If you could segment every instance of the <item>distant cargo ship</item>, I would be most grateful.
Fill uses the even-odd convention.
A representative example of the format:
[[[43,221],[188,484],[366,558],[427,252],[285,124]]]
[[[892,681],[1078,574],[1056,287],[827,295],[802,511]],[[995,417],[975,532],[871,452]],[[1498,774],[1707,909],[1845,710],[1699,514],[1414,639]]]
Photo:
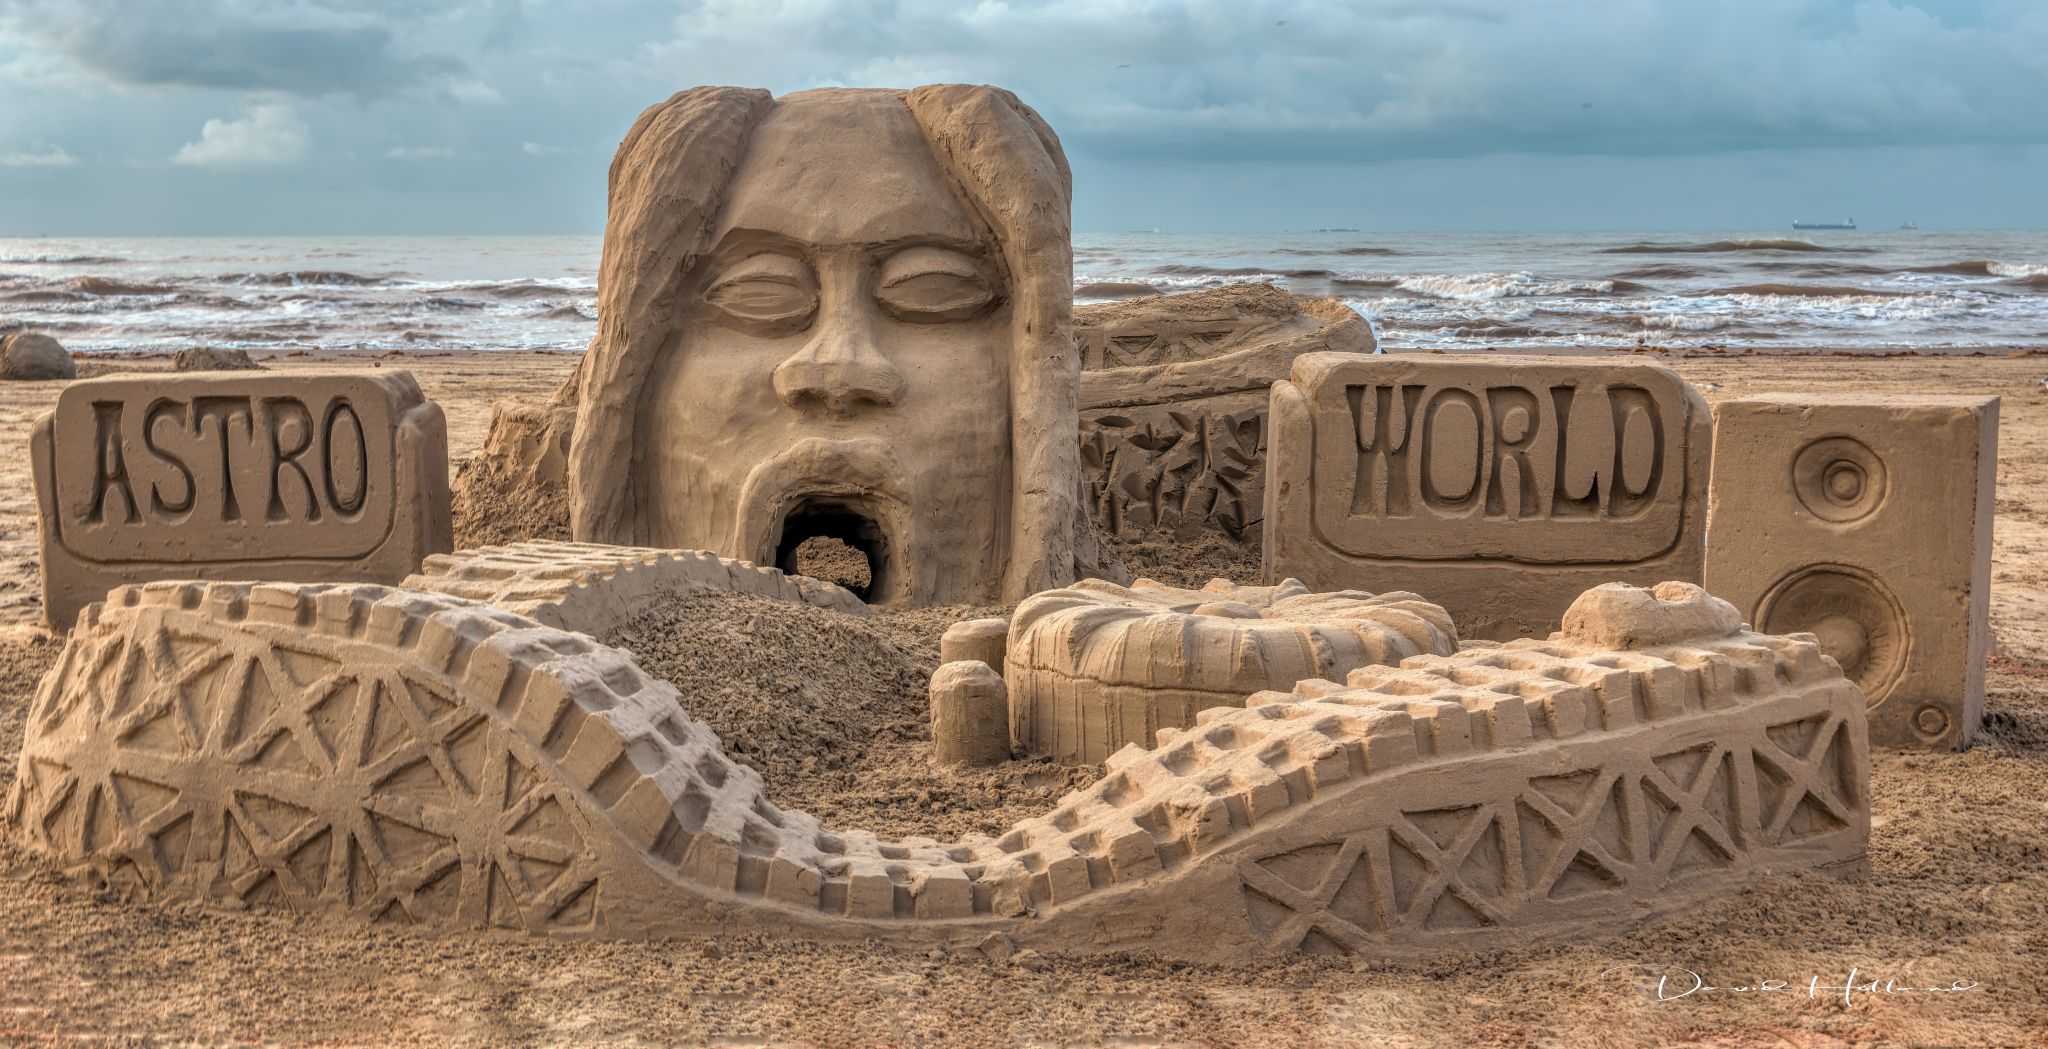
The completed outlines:
[[[1851,218],[1842,223],[1807,223],[1795,219],[1790,227],[1795,230],[1853,230],[1858,229],[1852,217]]]

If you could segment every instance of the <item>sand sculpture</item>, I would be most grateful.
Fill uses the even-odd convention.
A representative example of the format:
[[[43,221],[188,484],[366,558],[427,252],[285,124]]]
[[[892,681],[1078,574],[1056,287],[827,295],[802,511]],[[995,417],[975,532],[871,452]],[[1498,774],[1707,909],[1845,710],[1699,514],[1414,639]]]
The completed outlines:
[[[940,645],[940,663],[960,661],[979,661],[999,670],[1003,666],[1010,621],[1005,618],[991,617],[956,622],[943,633]]]
[[[1958,749],[1968,744],[1981,720],[1989,629],[1988,615],[1999,399],[1985,398],[1878,396],[1850,397],[1800,394],[1747,397],[1718,404],[1705,584],[1735,604],[1760,631],[1813,633],[1868,697],[1871,739],[1881,746]]]
[[[1211,530],[1238,540],[1257,535],[1264,513],[1265,423],[1271,383],[1286,378],[1294,358],[1309,351],[1372,353],[1376,345],[1369,323],[1339,299],[1300,299],[1270,285],[1251,283],[1186,294],[1075,308],[1075,330],[1083,367],[1080,389],[1082,465],[1088,509],[1101,531],[1122,536],[1158,529],[1184,536]]]
[[[841,586],[699,551],[650,549],[561,542],[536,541],[433,555],[403,584],[406,588],[453,594],[505,609],[552,627],[602,638],[661,600],[681,595],[712,592],[745,593],[857,615],[869,615],[871,608]]]
[[[581,541],[699,549],[789,569],[797,545],[814,536],[835,537],[867,555],[877,603],[920,604],[1017,599],[1072,579],[1078,469],[1075,356],[1071,344],[1070,174],[1053,132],[1011,93],[992,88],[940,84],[909,90],[816,90],[775,98],[760,90],[697,87],[644,112],[614,159],[600,282],[600,323],[578,375],[568,467],[572,532]]]
[[[60,629],[115,585],[158,579],[268,579],[397,582],[419,567],[424,556],[452,548],[444,419],[407,373],[303,372],[288,376],[150,375],[83,380],[66,387],[32,432],[30,451],[39,507],[44,616]]]
[[[1007,691],[999,671],[980,660],[957,660],[943,663],[934,673],[930,683],[933,761],[938,764],[994,765],[1012,757]]]
[[[1513,361],[1312,353],[1295,359],[1291,379],[1273,386],[1263,563],[1265,578],[1297,577],[1313,589],[1405,589],[1423,593],[1450,611],[1463,637],[1497,639],[1547,634],[1577,593],[1600,583],[1700,579],[1711,434],[1705,400],[1672,371],[1659,365],[1533,357]]]
[[[1446,611],[1411,593],[1312,593],[1296,579],[1272,587],[1235,586],[1219,578],[1198,592],[1140,580],[1128,588],[1094,579],[1035,596],[1020,604],[1010,626],[1002,667],[1008,694],[1012,740],[1025,750],[1071,764],[1100,762],[1129,743],[1148,747],[1160,730],[1191,727],[1198,713],[1211,707],[1240,705],[1253,692],[1289,688],[1309,678],[1338,678],[1360,665],[1397,663],[1419,653],[1449,654],[1457,649],[1457,633]]]
[[[76,362],[55,338],[39,333],[18,332],[0,337],[0,380],[60,380],[76,378]]]
[[[230,371],[253,371],[266,369],[251,358],[246,350],[217,348],[203,345],[180,350],[173,356],[172,369],[179,372]]]
[[[966,945],[999,931],[1021,946],[1066,952],[1133,952],[1211,963],[1247,963],[1305,952],[1397,958],[1510,945],[1632,923],[1740,891],[1756,872],[1859,866],[1869,830],[1863,697],[1809,637],[1726,632],[1696,587],[1660,585],[1650,599],[1594,595],[1559,636],[1353,670],[1348,686],[1317,680],[1202,713],[1194,727],[1112,755],[1105,778],[995,839],[881,841],[775,807],[666,684],[646,678],[624,651],[456,597],[366,585],[156,583],[117,590],[85,612],[29,712],[19,774],[4,805],[9,828],[31,846],[139,896],[259,905],[377,920],[579,937],[774,935]],[[1634,638],[1642,648],[1606,649],[1593,638]]]
[[[1621,926],[1741,890],[1758,871],[1860,868],[1869,831],[1867,721],[1941,745],[1964,741],[1980,702],[1995,402],[1735,403],[1721,422],[1736,461],[1787,459],[1791,480],[1759,489],[1754,468],[1716,490],[1721,543],[1773,552],[1728,570],[1732,590],[1761,586],[1754,619],[1687,582],[1587,584],[1699,575],[1709,447],[1703,402],[1666,368],[1562,361],[1426,361],[1365,355],[1370,329],[1340,302],[1298,304],[1269,287],[1104,309],[1072,328],[1067,167],[1051,130],[1007,92],[941,85],[906,91],[692,89],[641,115],[613,163],[599,334],[562,397],[495,413],[491,457],[520,483],[559,485],[576,542],[528,542],[451,554],[444,421],[405,373],[118,378],[73,384],[32,435],[49,616],[77,622],[29,712],[20,766],[0,813],[27,845],[139,896],[577,937],[767,935],[963,946],[1000,932],[1022,947],[1244,964],[1309,952],[1406,959]],[[1022,750],[1103,765],[1104,778],[998,837],[884,840],[775,806],[671,687],[598,641],[665,596],[732,590],[864,615],[862,596],[896,605],[1022,599],[1014,618],[970,620],[947,632],[931,687],[935,761],[989,765]],[[1111,530],[1262,532],[1273,586],[1068,583],[1089,554],[1090,513]],[[822,535],[863,551],[874,583],[866,596],[766,567]],[[1935,567],[1887,574],[1866,553],[1940,535]],[[1477,637],[1562,630],[1546,639],[1460,645],[1453,619]]]

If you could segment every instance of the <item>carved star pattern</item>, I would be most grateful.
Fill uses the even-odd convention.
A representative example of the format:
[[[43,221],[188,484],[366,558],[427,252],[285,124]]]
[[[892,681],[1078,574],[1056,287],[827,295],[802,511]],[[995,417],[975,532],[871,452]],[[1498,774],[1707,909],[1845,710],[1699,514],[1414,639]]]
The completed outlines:
[[[179,879],[204,887],[217,877],[236,898],[272,891],[296,908],[341,908],[361,916],[544,927],[590,894],[596,881],[574,799],[510,748],[510,736],[415,668],[356,662],[279,643],[235,648],[169,626],[157,610],[144,610],[116,643],[88,646],[54,698],[46,720],[54,725],[88,706],[102,725],[90,734],[108,745],[71,754],[68,762],[33,755],[12,804],[65,853],[96,857],[117,881],[147,893]],[[301,682],[291,666],[321,670]],[[456,746],[468,748],[467,768],[458,765]],[[420,696],[438,696],[432,710]]]

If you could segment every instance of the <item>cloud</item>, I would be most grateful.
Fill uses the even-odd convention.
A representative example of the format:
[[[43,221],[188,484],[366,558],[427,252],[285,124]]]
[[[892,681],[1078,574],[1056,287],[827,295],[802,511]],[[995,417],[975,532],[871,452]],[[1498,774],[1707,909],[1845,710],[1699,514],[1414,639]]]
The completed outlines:
[[[441,83],[440,90],[450,98],[459,102],[477,104],[498,104],[503,102],[503,95],[490,84],[475,79],[447,79]]]
[[[431,159],[443,159],[455,157],[457,154],[455,150],[445,147],[396,147],[386,151],[385,156],[391,159],[408,160]]]
[[[0,26],[116,83],[145,86],[177,86],[313,96],[338,93],[370,98],[452,84],[457,91],[470,82],[466,62],[443,53],[411,53],[399,47],[399,30],[411,24],[410,5],[398,4],[387,10],[343,0],[278,2],[271,0],[0,0]]]
[[[0,153],[0,167],[69,167],[77,164],[78,160],[60,146],[49,146],[39,152],[19,151]]]
[[[906,86],[942,80],[1002,84],[1035,105],[1065,142],[1076,167],[1076,214],[1095,228],[1360,224],[1376,214],[1409,226],[1602,221],[1613,200],[1653,201],[1628,214],[1688,221],[1714,181],[1673,175],[1770,163],[1791,174],[1742,182],[1755,215],[1797,214],[1879,184],[1927,226],[1971,208],[1976,222],[2048,222],[2039,184],[2048,138],[2048,1],[2034,0],[1248,0],[227,0],[0,0],[0,142],[38,158],[59,141],[93,178],[43,178],[29,203],[42,225],[110,230],[247,222],[279,228],[453,224],[533,230],[602,221],[608,150],[644,107],[692,84],[745,84],[784,92],[827,85]],[[187,180],[191,209],[166,220],[147,184],[162,171],[126,170],[123,158],[163,158],[194,164],[317,163],[324,180],[303,179],[306,168],[271,168],[279,193],[318,181],[323,208],[289,208],[252,197],[246,179]],[[1928,160],[1919,182],[1897,178],[1897,156]],[[448,146],[457,156],[390,155]],[[1581,175],[1600,190],[1561,190]],[[286,105],[265,118],[250,102]]]
[[[1111,155],[1169,160],[1354,160],[1511,152],[1680,154],[1752,149],[1981,142],[2048,143],[2048,120],[2038,102],[2048,87],[2048,5],[1998,0],[1973,5],[1910,0],[1606,0],[1575,18],[1556,5],[1513,0],[1244,3],[1240,0],[988,0],[972,6],[932,0],[701,1],[675,17],[670,39],[639,48],[634,61],[667,83],[765,83],[780,90],[825,84],[904,86],[941,79],[996,83],[1018,90],[1068,139]]]
[[[251,105],[240,120],[210,119],[202,126],[200,140],[183,145],[171,158],[171,163],[220,170],[291,166],[303,162],[311,150],[311,130],[289,105],[281,102],[264,102]]]

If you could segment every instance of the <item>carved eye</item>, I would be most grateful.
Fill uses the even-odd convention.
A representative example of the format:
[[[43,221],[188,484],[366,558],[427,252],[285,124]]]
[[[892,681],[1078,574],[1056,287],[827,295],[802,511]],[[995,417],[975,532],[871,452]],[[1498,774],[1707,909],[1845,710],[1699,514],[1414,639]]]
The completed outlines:
[[[961,321],[981,315],[1000,298],[973,259],[959,252],[935,247],[919,247],[897,253],[882,267],[876,295],[883,307],[900,320],[923,323]]]
[[[730,267],[713,284],[705,296],[707,302],[730,318],[750,326],[766,327],[780,331],[798,330],[806,326],[818,307],[818,297],[808,268],[799,260],[781,254],[764,254],[750,257]]]

